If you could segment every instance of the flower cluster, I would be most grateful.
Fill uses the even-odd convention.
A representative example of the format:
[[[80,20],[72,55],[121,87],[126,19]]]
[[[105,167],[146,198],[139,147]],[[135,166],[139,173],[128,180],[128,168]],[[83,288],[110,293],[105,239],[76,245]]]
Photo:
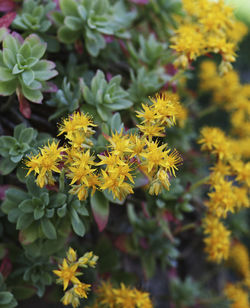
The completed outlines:
[[[64,149],[62,147],[58,147],[58,142],[53,141],[51,144],[49,144],[41,149],[39,154],[36,155],[31,157],[28,157],[28,162],[27,160],[26,164],[29,169],[28,173],[26,174],[28,175],[33,171],[37,174],[38,174],[36,181],[39,186],[42,187],[46,185],[54,185],[55,182],[53,177],[52,172],[60,173],[59,165],[62,158],[62,153]]]
[[[54,270],[53,273],[59,277],[57,282],[63,285],[64,292],[68,287],[69,283],[73,283],[73,287],[66,291],[62,299],[62,304],[66,305],[72,304],[73,308],[80,306],[80,298],[87,298],[87,293],[90,289],[91,285],[82,282],[76,277],[83,274],[77,270],[80,268],[95,267],[98,257],[91,252],[86,253],[78,259],[77,256],[76,251],[71,248],[70,247],[67,253],[67,257],[63,259],[62,265],[59,265],[59,270]]]
[[[224,292],[227,297],[231,302],[232,300],[231,308],[247,308],[249,307],[248,294],[241,286],[236,284],[236,285],[229,283],[225,288]]]
[[[235,151],[237,151],[239,155],[243,155],[245,157],[250,157],[249,147],[250,139],[250,126],[249,122],[250,114],[250,84],[241,84],[240,79],[237,72],[233,70],[221,76],[217,73],[216,64],[212,61],[203,61],[200,67],[200,78],[201,82],[200,87],[202,92],[210,92],[212,95],[212,102],[217,106],[224,109],[230,113],[230,117],[232,129],[232,134],[237,137],[237,142],[231,143],[231,145]]]
[[[149,293],[140,291],[135,288],[126,287],[122,282],[120,288],[116,288],[112,286],[110,282],[103,282],[98,288],[96,292],[97,297],[94,305],[90,308],[99,308],[103,307],[112,308],[152,308],[153,306],[149,296]]]
[[[234,242],[231,246],[229,253],[229,257],[228,262],[231,267],[240,275],[240,277],[244,279],[246,285],[250,286],[249,281],[250,283],[250,263],[248,251],[246,246],[239,242]]]
[[[183,3],[184,9],[187,14],[180,20],[180,24],[176,31],[174,36],[171,39],[172,43],[171,47],[178,53],[178,57],[174,63],[178,66],[187,67],[190,62],[200,56],[211,52],[220,54],[222,58],[220,67],[222,72],[226,72],[232,68],[231,63],[235,61],[235,52],[237,44],[247,32],[246,26],[240,22],[236,21],[233,15],[233,9],[226,5],[222,0],[218,1],[200,0],[184,0]]]
[[[205,204],[208,210],[208,216],[205,220],[204,226],[205,232],[208,236],[205,240],[206,248],[205,250],[207,251],[211,260],[219,262],[223,259],[227,259],[230,245],[229,237],[230,232],[226,230],[222,223],[218,219],[226,218],[229,212],[235,213],[234,212],[242,208],[250,206],[248,196],[250,173],[250,164],[241,160],[238,154],[233,151],[233,147],[231,145],[231,139],[225,135],[223,131],[218,128],[210,127],[203,127],[201,131],[201,137],[198,141],[201,145],[201,149],[209,151],[217,157],[215,165],[211,168],[211,172],[209,178],[210,190],[212,190],[208,193],[209,199]],[[221,248],[223,245],[223,251]]]
[[[169,178],[170,175],[174,175],[179,166],[182,162],[180,155],[175,149],[171,151],[166,144],[161,142],[158,137],[165,137],[165,127],[169,127],[175,124],[178,118],[183,121],[186,115],[185,110],[178,101],[177,97],[173,94],[161,94],[151,99],[152,105],[143,105],[143,110],[137,112],[137,116],[141,119],[141,124],[136,126],[139,128],[139,134],[132,134],[121,131],[112,133],[112,136],[105,136],[109,143],[107,151],[103,153],[98,154],[99,161],[97,161],[96,155],[92,149],[93,141],[91,138],[94,133],[93,127],[96,126],[88,115],[76,112],[64,119],[59,127],[59,135],[64,134],[68,142],[64,147],[60,147],[54,142],[50,145],[41,149],[41,153],[35,156],[29,157],[26,164],[29,169],[28,174],[33,171],[38,175],[36,180],[38,185],[41,187],[54,184],[52,172],[60,173],[64,170],[67,178],[71,180],[70,184],[71,188],[70,192],[77,195],[80,200],[85,200],[90,189],[93,195],[97,189],[104,191],[106,190],[112,193],[115,199],[123,200],[129,194],[133,193],[134,179],[136,175],[136,171],[144,174],[150,179],[150,186],[149,190],[150,194],[159,194],[164,186],[168,190],[170,185]]]

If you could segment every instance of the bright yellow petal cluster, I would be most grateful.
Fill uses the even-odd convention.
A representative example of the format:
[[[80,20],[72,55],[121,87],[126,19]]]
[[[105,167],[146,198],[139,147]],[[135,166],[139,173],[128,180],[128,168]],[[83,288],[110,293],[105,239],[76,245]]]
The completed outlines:
[[[225,294],[230,301],[232,301],[231,308],[249,308],[249,301],[248,294],[240,285],[228,283],[224,290],[224,292]]]
[[[250,164],[242,162],[240,155],[233,150],[231,139],[226,136],[223,131],[218,128],[208,127],[203,127],[201,131],[201,137],[198,141],[201,145],[201,149],[208,151],[216,155],[216,163],[211,169],[210,177],[208,182],[211,186],[208,194],[209,200],[205,202],[208,216],[205,219],[205,228],[204,233],[210,235],[204,239],[206,246],[205,250],[209,255],[209,259],[213,261],[219,262],[223,259],[227,259],[230,244],[229,237],[229,231],[227,230],[219,219],[227,217],[228,213],[233,213],[244,207],[249,207],[249,200],[248,196],[249,192]],[[218,235],[217,231],[220,231],[220,236]]]
[[[41,149],[40,148],[40,153],[34,156],[27,157],[28,161],[26,161],[26,165],[29,169],[27,175],[34,171],[35,174],[38,174],[36,181],[41,188],[46,185],[54,185],[54,180],[52,172],[60,173],[59,164],[63,157],[63,153],[64,149],[63,147],[58,147],[59,143],[54,141]]]
[[[64,148],[58,148],[58,144],[53,144],[41,149],[41,154],[31,158],[26,164],[29,168],[28,174],[32,171],[39,174],[37,178],[37,182],[42,188],[46,183],[53,184],[52,171],[57,172],[61,172],[58,166],[60,163],[67,178],[70,179],[70,193],[77,195],[80,200],[85,200],[88,196],[90,190],[92,190],[92,196],[98,188],[98,190],[111,192],[115,199],[124,200],[128,194],[132,194],[135,183],[134,179],[137,173],[143,173],[149,178],[150,184],[149,194],[159,194],[164,187],[169,190],[169,175],[174,175],[179,166],[182,162],[180,155],[176,150],[167,149],[167,144],[159,145],[160,141],[156,138],[165,136],[165,127],[173,126],[176,122],[176,118],[181,120],[183,124],[187,115],[186,109],[180,105],[178,96],[172,93],[163,93],[151,98],[152,105],[143,105],[143,110],[137,112],[137,117],[141,119],[141,125],[137,125],[140,131],[136,134],[125,133],[123,130],[114,132],[111,136],[103,135],[109,142],[106,151],[96,156],[92,149],[93,143],[90,139],[94,132],[93,127],[95,126],[92,121],[91,117],[80,112],[76,112],[64,119],[59,126],[59,135],[64,134],[69,144]]]
[[[206,251],[208,255],[208,259],[211,261],[219,263],[223,260],[225,260],[228,258],[230,246],[230,231],[226,229],[222,222],[217,218],[211,215],[209,215],[204,219],[203,224],[204,228],[204,232],[206,236],[204,240],[205,246],[205,251]]]
[[[95,132],[95,131],[91,128],[96,126],[92,121],[91,117],[86,114],[80,113],[81,112],[76,112],[66,118],[65,118],[59,126],[59,131],[61,132],[57,135],[65,134],[65,136],[69,141],[69,142],[72,146],[77,148],[82,147],[88,147],[93,145],[93,144],[90,138]]]
[[[120,288],[114,288],[110,282],[103,282],[98,288],[96,292],[97,298],[95,303],[92,307],[97,307],[101,308],[105,307],[110,308],[154,308],[149,296],[149,293],[140,291],[135,288],[126,287],[122,282]]]
[[[241,84],[239,76],[237,72],[233,70],[227,73],[222,76],[217,72],[216,65],[213,61],[203,61],[200,67],[200,76],[201,83],[200,87],[203,92],[208,92],[212,94],[212,103],[221,108],[224,108],[230,115],[233,135],[237,138],[231,140],[231,145],[234,152],[249,158],[250,156],[249,150],[250,128],[250,84]]]
[[[233,243],[230,249],[228,261],[231,266],[242,278],[246,279],[249,277],[250,273],[250,269],[249,256],[248,251],[246,246],[239,242],[234,242],[236,243]]]
[[[76,251],[69,247],[69,249],[66,256],[63,260],[62,264],[59,264],[59,270],[53,270],[54,274],[58,276],[57,282],[63,285],[64,292],[68,287],[71,282],[73,285],[73,287],[66,291],[64,295],[61,300],[64,305],[68,305],[71,304],[73,308],[79,307],[81,298],[87,298],[87,293],[90,289],[91,285],[82,282],[76,277],[82,275],[78,268],[84,267],[85,268],[89,266],[91,267],[95,267],[98,257],[91,252],[85,253],[82,257],[78,259],[77,256]]]
[[[171,47],[178,53],[178,57],[175,63],[178,66],[187,67],[190,62],[200,56],[211,52],[221,54],[222,58],[220,66],[222,72],[224,73],[231,69],[231,62],[235,62],[235,51],[238,43],[247,32],[247,27],[243,24],[237,21],[234,17],[232,8],[226,5],[223,0],[216,1],[202,0],[183,0],[183,7],[186,13],[179,21],[179,26],[175,32],[171,39],[172,43]]]

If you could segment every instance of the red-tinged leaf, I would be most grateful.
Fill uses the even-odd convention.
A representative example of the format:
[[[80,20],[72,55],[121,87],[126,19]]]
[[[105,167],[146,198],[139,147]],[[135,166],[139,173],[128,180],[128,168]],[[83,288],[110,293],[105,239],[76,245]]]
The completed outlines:
[[[0,188],[0,200],[4,200],[5,198],[5,194],[6,190],[9,188],[9,185],[1,185]]]
[[[98,227],[99,231],[102,232],[106,226],[108,221],[109,213],[109,203],[108,201],[102,193],[98,191],[96,191],[94,195],[90,198],[91,207],[93,215]]]
[[[12,271],[12,264],[10,259],[9,258],[7,254],[3,259],[0,266],[0,273],[2,274],[4,278],[7,278]]]
[[[81,41],[79,40],[77,40],[74,45],[77,53],[80,55],[84,54],[83,53],[83,45]]]
[[[127,253],[128,251],[127,243],[128,239],[127,240],[127,235],[126,235],[122,234],[124,235],[119,235],[116,239],[114,243],[115,247],[117,248],[124,253]]]
[[[6,14],[0,18],[0,28],[3,27],[8,28],[11,24],[15,18],[16,16],[16,12],[10,12]]]
[[[16,5],[14,1],[12,0],[0,0],[0,11],[3,12],[8,12],[14,10],[16,7]]]
[[[51,82],[47,82],[44,88],[43,87],[43,92],[52,93],[54,93],[58,91],[58,88],[55,84]]]
[[[25,118],[30,118],[31,114],[31,110],[30,105],[27,99],[25,98],[20,90],[17,90],[17,94],[19,103],[19,109],[21,113],[22,113]]]

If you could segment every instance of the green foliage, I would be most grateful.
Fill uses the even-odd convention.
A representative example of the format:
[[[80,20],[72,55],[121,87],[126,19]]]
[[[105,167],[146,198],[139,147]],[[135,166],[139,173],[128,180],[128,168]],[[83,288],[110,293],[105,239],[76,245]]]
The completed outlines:
[[[72,87],[69,81],[68,83],[66,78],[67,77],[64,77],[62,85],[62,89],[60,89],[53,95],[51,99],[46,102],[46,104],[52,107],[56,108],[55,114],[54,112],[49,118],[49,122],[50,121],[68,113],[70,114],[74,112],[79,106],[80,97],[81,95],[80,88],[78,85],[71,90]]]
[[[164,71],[162,68],[160,68],[156,70],[152,70],[148,71],[145,67],[140,67],[135,73],[132,69],[130,72],[131,78],[131,82],[129,90],[131,100],[137,103],[141,103],[141,101],[147,99],[147,97],[158,91],[170,78]]]
[[[48,135],[39,133],[31,127],[27,128],[24,123],[17,125],[14,129],[14,136],[0,136],[0,155],[4,158],[0,162],[0,172],[4,175],[8,174],[14,170],[21,162],[25,155],[29,153],[37,147],[43,144],[43,142],[48,140]]]
[[[45,287],[52,284],[53,279],[52,274],[52,267],[48,262],[46,259],[39,259],[29,258],[24,272],[23,277],[24,281],[30,283],[36,287],[36,292],[39,297],[43,296],[45,291]]]
[[[156,203],[157,207],[162,209],[166,209],[173,213],[176,218],[181,220],[184,219],[184,214],[187,213],[192,212],[194,209],[192,205],[191,204],[190,205],[192,196],[190,193],[186,192],[185,193],[185,189],[181,183],[179,178],[174,178],[171,182],[171,187],[170,191],[164,190],[160,197],[157,198]]]
[[[1,273],[0,274],[0,307],[3,308],[12,308],[17,306],[17,303],[12,293],[8,291],[7,290],[6,285],[4,283],[4,279]]]
[[[129,251],[134,254],[141,258],[144,270],[148,278],[152,277],[154,274],[157,260],[160,261],[163,268],[168,264],[171,264],[178,256],[178,251],[176,248],[177,241],[172,238],[170,240],[165,238],[165,236],[169,236],[169,230],[167,225],[164,226],[160,220],[152,217],[145,217],[145,216],[136,214],[133,204],[129,204],[127,208],[128,212],[128,217],[130,222],[133,227],[133,232],[131,235],[129,243]]]
[[[175,303],[177,308],[182,308],[194,305],[197,299],[201,294],[201,292],[200,285],[196,282],[190,277],[188,277],[183,281],[176,277],[176,278],[171,279],[170,284],[170,289],[171,297],[174,302]]]
[[[129,93],[120,86],[122,78],[120,75],[115,76],[108,82],[106,81],[104,73],[102,71],[98,70],[96,74],[92,79],[90,88],[86,85],[83,79],[81,81],[81,88],[84,99],[88,106],[83,106],[83,110],[90,112],[90,114],[95,115],[95,110],[101,119],[103,121],[107,122],[111,115],[113,111],[126,109],[132,106],[132,102],[129,98]]]
[[[153,34],[151,34],[148,39],[146,39],[141,35],[139,35],[139,50],[137,51],[130,41],[129,45],[128,43],[128,48],[130,55],[129,61],[132,67],[136,69],[140,68],[142,62],[151,69],[152,69],[158,66],[156,65],[163,65],[167,63],[169,59],[170,55],[171,56],[169,51],[167,51],[167,44],[165,43],[158,42]]]
[[[0,51],[0,94],[6,96],[11,95],[16,91],[18,95],[21,92],[24,97],[30,101],[36,103],[41,103],[43,98],[42,92],[46,86],[46,81],[57,75],[57,71],[53,69],[56,67],[53,62],[45,60],[41,60],[46,50],[46,44],[41,42],[38,36],[32,34],[25,39],[22,43],[16,38],[11,35],[6,36],[3,41],[3,51]]]
[[[125,6],[121,0],[113,5],[112,6],[108,0],[83,0],[79,1],[73,0],[60,0],[60,6],[62,13],[56,12],[52,15],[55,21],[59,26],[58,37],[60,41],[66,44],[74,43],[77,40],[83,36],[87,50],[92,56],[96,57],[99,53],[101,49],[105,48],[106,44],[103,34],[110,35],[115,35],[119,37],[124,37],[129,38],[129,33],[125,31],[135,16],[135,12],[127,13]]]
[[[28,33],[34,32],[37,33],[43,33],[47,31],[50,27],[52,23],[51,22],[47,17],[48,13],[55,8],[55,3],[49,1],[46,5],[42,4],[40,0],[36,1],[32,0],[26,0],[23,2],[23,6],[21,11],[16,17],[12,24],[14,28],[25,31]]]
[[[27,182],[27,186],[28,192],[13,188],[8,189],[6,193],[6,197],[2,205],[3,212],[8,215],[9,222],[16,223],[17,230],[22,230],[23,244],[29,244],[34,242],[39,239],[46,239],[53,240],[57,239],[58,235],[66,235],[65,231],[70,224],[77,235],[82,236],[85,234],[85,229],[84,216],[88,216],[88,211],[84,202],[81,202],[74,197],[66,193],[51,191],[37,187],[32,177],[28,177]]]

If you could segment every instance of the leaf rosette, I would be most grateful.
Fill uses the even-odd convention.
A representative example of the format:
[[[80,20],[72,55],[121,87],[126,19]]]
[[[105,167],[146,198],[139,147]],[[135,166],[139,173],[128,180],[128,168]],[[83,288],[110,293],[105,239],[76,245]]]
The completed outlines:
[[[18,39],[11,35],[6,36],[3,42],[3,51],[0,51],[0,95],[7,96],[11,95],[16,91],[19,96],[20,93],[28,100],[35,103],[41,103],[43,98],[42,91],[46,90],[47,83],[45,82],[57,75],[57,71],[55,69],[55,63],[47,60],[41,60],[46,50],[46,43],[42,43],[38,36],[33,34],[29,36],[21,43]]]

